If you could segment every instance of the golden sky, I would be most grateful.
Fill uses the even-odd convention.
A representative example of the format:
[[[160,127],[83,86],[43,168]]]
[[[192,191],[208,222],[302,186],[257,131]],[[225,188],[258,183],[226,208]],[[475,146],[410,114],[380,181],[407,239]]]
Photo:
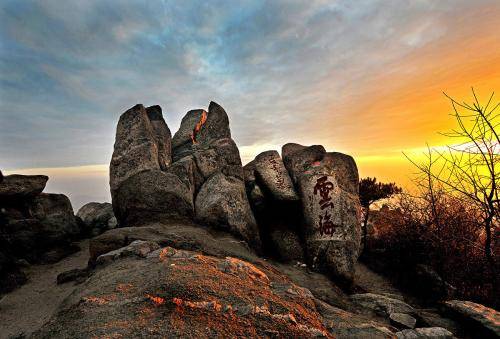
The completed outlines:
[[[402,155],[402,150],[418,159],[428,143],[431,147],[455,143],[437,132],[447,132],[455,126],[455,120],[449,116],[453,109],[442,91],[460,101],[472,102],[471,85],[482,100],[487,100],[493,91],[500,89],[500,11],[497,5],[466,14],[460,20],[454,21],[447,34],[427,45],[412,52],[380,72],[358,88],[360,100],[353,105],[351,113],[344,123],[351,126],[342,137],[342,146],[356,156],[361,176],[376,176],[383,180],[394,181],[406,184],[408,175],[412,173],[413,169]],[[354,122],[348,122],[352,117],[356,117]],[[357,137],[353,141],[352,135]]]

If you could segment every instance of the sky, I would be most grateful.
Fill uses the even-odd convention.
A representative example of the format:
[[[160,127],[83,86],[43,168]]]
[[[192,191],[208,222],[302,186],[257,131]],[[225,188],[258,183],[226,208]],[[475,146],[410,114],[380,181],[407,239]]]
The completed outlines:
[[[211,99],[221,104],[229,114],[232,133],[245,164],[262,151],[281,148],[284,143],[323,144],[327,150],[345,152],[355,157],[361,177],[370,176],[407,185],[414,170],[401,152],[417,156],[427,145],[440,146],[449,142],[440,133],[452,128],[451,108],[442,91],[460,100],[470,100],[472,86],[483,99],[500,88],[500,1],[496,0],[328,1],[166,1],[54,1],[0,0],[0,168],[7,173],[46,174],[51,176],[46,190],[68,194],[76,210],[88,201],[109,201],[108,166],[112,154],[116,124],[121,113],[138,103],[161,106],[172,133],[176,131],[184,114],[190,109],[207,107]]]

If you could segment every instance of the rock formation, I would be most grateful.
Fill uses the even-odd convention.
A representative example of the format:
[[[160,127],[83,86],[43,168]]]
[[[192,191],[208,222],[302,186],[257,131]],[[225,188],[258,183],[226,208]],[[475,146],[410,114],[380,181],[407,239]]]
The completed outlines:
[[[110,183],[114,211],[120,226],[139,226],[151,222],[168,222],[174,219],[195,220],[201,224],[228,231],[244,239],[255,248],[261,247],[257,225],[246,196],[243,178],[243,170],[237,146],[231,138],[228,116],[222,107],[212,101],[207,110],[190,110],[182,120],[179,130],[172,139],[168,128],[163,119],[159,106],[145,108],[141,105],[136,105],[121,116],[117,128],[115,146],[110,168]]]
[[[302,172],[295,172],[295,176],[302,199],[304,218],[304,234],[308,259],[312,266],[350,282],[354,271],[354,264],[357,260],[359,253],[361,235],[360,230],[360,208],[357,183],[358,177],[356,165],[351,157],[338,153],[325,153],[321,161],[316,161],[307,166],[307,162],[302,163]]]
[[[358,192],[358,171],[352,157],[339,153],[329,153],[321,146],[317,145],[308,147],[290,143],[282,146],[283,161],[275,150],[261,153],[251,162],[245,166],[245,177],[247,192],[258,221],[265,246],[273,250],[279,258],[286,260],[306,260],[311,267],[341,279],[348,283],[352,281],[355,263],[359,254],[360,238],[360,210]]]
[[[306,262],[313,268],[345,280],[348,284],[352,279],[353,266],[358,257],[360,236],[359,229],[358,174],[353,158],[339,153],[329,153],[320,145],[306,147],[298,144],[285,144],[282,149],[283,161],[277,151],[263,152],[243,168],[237,146],[231,138],[228,115],[220,105],[211,102],[207,111],[202,109],[191,110],[183,118],[179,129],[172,138],[158,106],[148,107],[137,105],[122,114],[117,127],[115,146],[110,168],[110,183],[114,210],[120,226],[125,227],[145,225],[152,222],[168,222],[176,218],[195,221],[202,225],[229,232],[245,240],[250,246],[259,251],[263,242],[266,253],[284,261]]]
[[[0,184],[0,292],[11,290],[26,280],[17,263],[21,261],[31,263],[56,261],[73,250],[71,242],[79,236],[81,231],[73,212],[70,201],[65,195],[42,193],[49,177],[41,175],[30,176],[20,175],[10,175],[6,176],[0,175],[1,179]]]
[[[445,307],[462,321],[466,322],[473,326],[479,336],[488,337],[500,337],[500,312],[480,304],[468,301],[455,300],[451,300],[444,303]]]
[[[354,337],[387,338],[394,337],[388,324],[355,313],[354,306],[338,287],[324,276],[293,265],[272,264],[260,258],[242,242],[225,232],[213,231],[185,221],[167,223],[154,223],[138,227],[115,228],[91,240],[91,261],[95,264],[92,273],[60,307],[56,315],[35,334],[33,338],[62,337],[102,337],[109,336],[138,337],[168,337],[172,336],[191,337],[207,336],[302,337],[350,338]]]
[[[106,203],[90,202],[81,207],[78,211],[76,215],[79,219],[82,226],[82,233],[88,236],[96,236],[104,232],[117,226],[117,221],[114,215],[112,206],[110,203]]]

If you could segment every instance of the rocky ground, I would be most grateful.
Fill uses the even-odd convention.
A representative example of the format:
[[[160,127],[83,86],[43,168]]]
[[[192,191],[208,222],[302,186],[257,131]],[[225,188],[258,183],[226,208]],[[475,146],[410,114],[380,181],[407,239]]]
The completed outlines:
[[[327,337],[331,335],[342,338],[392,338],[397,330],[393,321],[372,311],[369,303],[362,309],[327,278],[297,265],[275,263],[258,258],[237,242],[231,252],[254,263],[222,256],[201,255],[197,252],[181,250],[146,242],[125,254],[123,249],[101,256],[96,273],[80,285],[71,281],[57,285],[58,274],[75,269],[85,268],[89,258],[88,241],[81,241],[82,250],[54,264],[33,266],[25,270],[30,280],[27,284],[3,297],[0,303],[0,338],[38,337],[98,337],[107,335],[146,336],[181,336],[188,337],[209,335],[205,326],[209,323],[213,335],[272,336],[278,333],[282,336]],[[359,262],[356,266],[354,283],[358,292],[404,300],[410,298],[383,277]],[[416,306],[410,311],[434,327],[446,327],[462,338],[475,338],[473,334],[465,332],[454,320],[442,317],[436,310],[420,309]],[[248,332],[248,323],[259,325],[252,327],[252,333]],[[80,320],[81,312],[92,315]],[[199,317],[203,318],[203,326],[198,326]],[[215,254],[216,249],[207,250]],[[156,276],[155,280],[150,279],[151,275]],[[54,316],[53,320],[42,326]]]
[[[59,274],[66,271],[77,268],[83,268],[87,266],[89,256],[88,247],[89,240],[85,240],[78,243],[81,250],[53,264],[30,266],[24,269],[28,279],[28,282],[19,288],[7,294],[0,298],[0,338],[29,336],[33,332],[37,330],[47,321],[52,317],[62,301],[74,291],[76,287],[73,283],[57,285],[56,280]]]

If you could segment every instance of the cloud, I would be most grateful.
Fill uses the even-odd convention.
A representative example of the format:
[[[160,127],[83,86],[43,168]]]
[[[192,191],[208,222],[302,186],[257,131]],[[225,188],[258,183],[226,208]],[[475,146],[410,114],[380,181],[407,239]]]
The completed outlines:
[[[401,59],[452,33],[457,14],[493,5],[492,1],[475,2],[461,1],[314,1],[195,1],[191,2],[165,1],[7,1],[0,4],[0,166],[8,168],[70,166],[110,162],[115,125],[120,113],[137,103],[162,105],[169,127],[175,132],[182,117],[189,109],[207,106],[212,99],[224,106],[230,115],[233,134],[238,144],[247,150],[260,150],[259,145],[279,145],[288,142],[347,144],[346,130],[355,137],[358,119],[352,116],[351,103],[377,87],[367,85],[382,72],[388,72]]]

